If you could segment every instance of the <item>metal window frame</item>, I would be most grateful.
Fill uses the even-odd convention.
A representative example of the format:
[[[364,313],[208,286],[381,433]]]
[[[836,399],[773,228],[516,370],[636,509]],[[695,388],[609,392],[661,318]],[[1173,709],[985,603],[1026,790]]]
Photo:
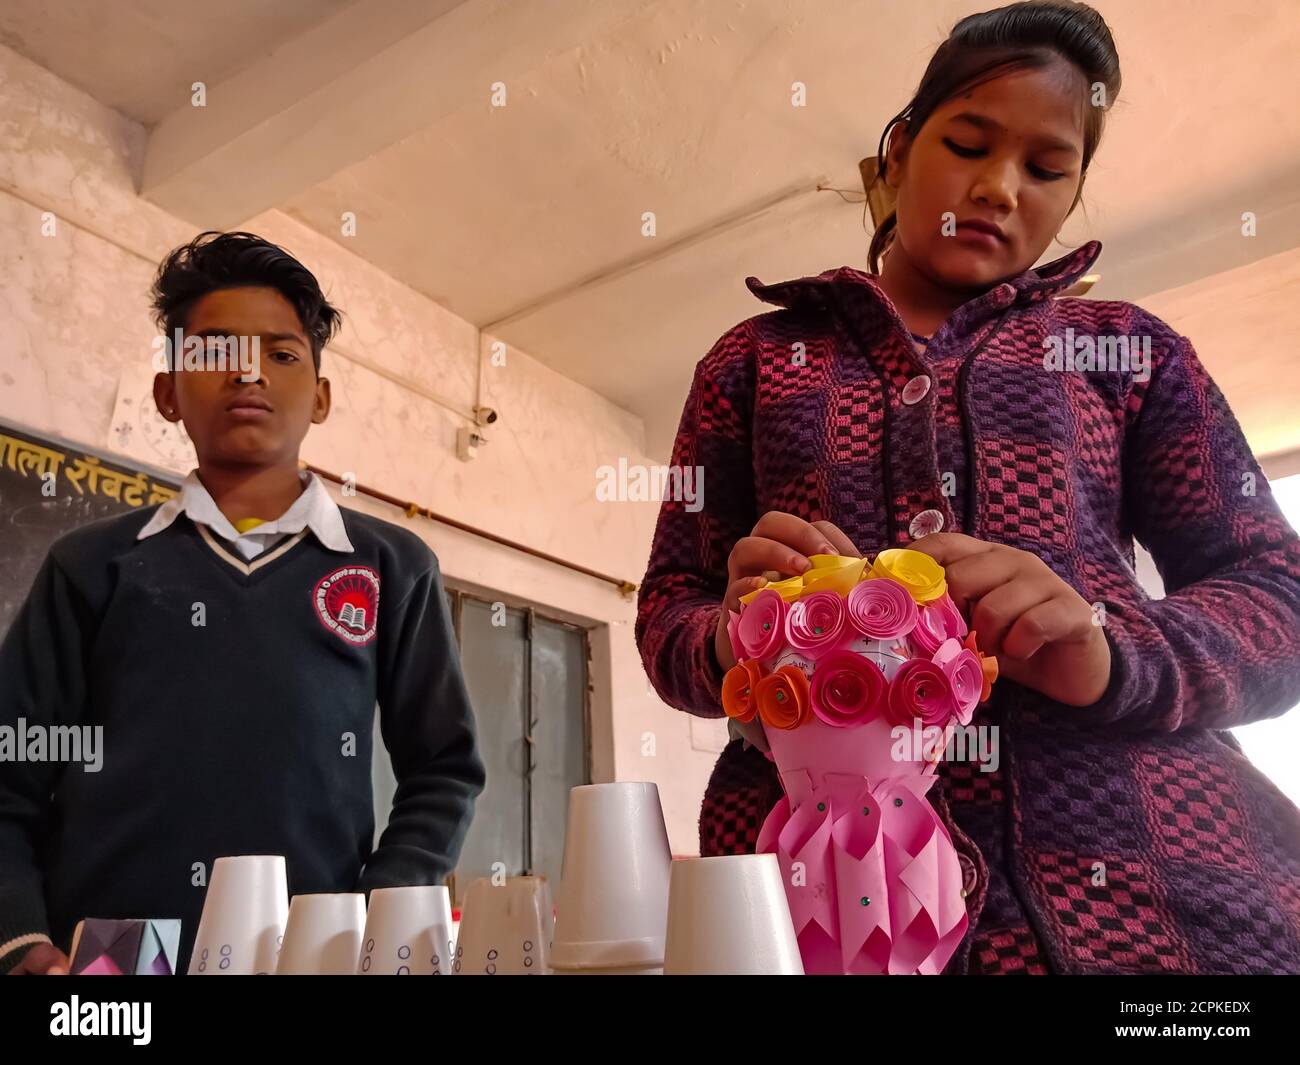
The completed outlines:
[[[503,603],[507,609],[522,612],[524,619],[524,648],[527,655],[525,677],[527,688],[523,704],[522,734],[526,757],[523,778],[523,832],[525,863],[524,875],[534,875],[533,827],[533,779],[537,766],[533,733],[538,724],[534,678],[536,659],[534,644],[534,629],[538,620],[581,634],[582,641],[582,703],[580,723],[582,730],[583,764],[583,783],[590,783],[592,778],[591,679],[592,646],[590,628],[548,614],[529,604],[513,601],[506,597],[491,598],[447,584],[446,591],[451,601],[451,614],[458,651],[463,647],[463,609],[465,601],[471,600],[490,608],[498,602]],[[453,871],[446,879],[453,899],[457,898],[455,876]]]

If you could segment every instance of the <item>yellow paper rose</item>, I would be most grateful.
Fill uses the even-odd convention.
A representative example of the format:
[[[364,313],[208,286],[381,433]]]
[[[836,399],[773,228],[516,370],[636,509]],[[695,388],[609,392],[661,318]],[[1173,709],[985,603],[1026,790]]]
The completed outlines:
[[[866,559],[835,555],[811,555],[810,560],[813,567],[802,575],[803,594],[807,595],[817,592],[832,591],[846,598],[853,586],[861,579]]]
[[[931,557],[921,552],[908,549],[886,549],[877,555],[864,579],[879,578],[889,578],[902,585],[917,603],[923,604],[939,598],[946,593],[946,581],[943,568]]]
[[[796,576],[781,581],[769,583],[763,587],[740,597],[739,602],[746,605],[762,591],[770,589],[776,591],[786,603],[792,603],[798,599],[803,589],[804,577]]]

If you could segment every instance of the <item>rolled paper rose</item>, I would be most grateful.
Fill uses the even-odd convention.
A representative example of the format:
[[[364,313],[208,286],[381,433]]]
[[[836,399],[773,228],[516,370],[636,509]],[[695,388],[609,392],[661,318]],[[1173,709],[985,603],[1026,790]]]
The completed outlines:
[[[739,638],[746,658],[770,659],[780,651],[785,642],[785,617],[788,607],[780,594],[769,586],[760,590],[755,598],[742,611],[738,627]]]
[[[743,723],[752,722],[759,711],[755,690],[763,675],[763,669],[758,661],[751,659],[739,663],[726,673],[722,687],[722,701],[726,715]]]
[[[947,637],[942,628],[942,619],[928,613],[924,608],[918,612],[917,623],[908,638],[915,655],[922,657],[932,657]]]
[[[960,638],[967,634],[967,625],[946,591],[942,596],[920,607],[917,626],[911,633],[911,639],[921,653],[926,656],[933,656],[943,642],[950,638]]]
[[[762,588],[740,597],[739,602],[746,606],[764,592],[769,590],[777,593],[784,602],[791,603],[799,598],[803,590],[803,576],[796,576],[780,581],[770,582]]]
[[[943,569],[935,560],[922,552],[908,549],[895,548],[881,551],[876,557],[867,573],[869,578],[889,577],[902,585],[917,603],[926,603],[938,598],[946,592],[946,582]]]
[[[969,630],[966,621],[945,589],[944,594],[932,602],[926,604],[926,609],[939,612],[944,619],[946,628],[952,636],[959,638],[964,637]]]
[[[785,639],[791,649],[815,659],[835,649],[844,643],[849,631],[844,600],[837,592],[815,592],[789,605],[785,618]]]
[[[984,680],[984,684],[981,694],[981,701],[987,700],[991,692],[991,686],[997,679],[999,672],[998,659],[994,656],[987,656],[979,654]]]
[[[796,667],[787,665],[763,677],[755,687],[759,715],[764,725],[777,729],[792,730],[810,720],[812,715],[809,683],[805,674]]]
[[[993,656],[987,656],[977,649],[976,634],[973,629],[967,635],[965,642],[966,648],[976,654],[980,661],[984,681],[980,698],[981,702],[988,699],[991,692],[992,685],[997,678],[999,669],[997,658]]]
[[[813,555],[808,557],[813,567],[802,575],[803,595],[824,591],[833,592],[841,596],[847,596],[852,588],[860,581],[866,562],[865,558],[857,558],[835,555]]]
[[[813,713],[825,723],[837,727],[848,727],[863,724],[876,718],[885,708],[889,686],[880,669],[859,654],[845,650],[837,650],[830,653],[819,662],[811,684],[811,702]]]
[[[949,680],[940,666],[924,659],[911,659],[900,667],[890,685],[888,702],[889,718],[897,725],[911,726],[914,719],[919,718],[923,726],[933,725],[943,727],[957,712],[957,706]]]
[[[942,669],[948,678],[958,709],[958,720],[964,725],[970,722],[984,686],[984,675],[978,655],[967,648],[958,640],[954,638],[945,641],[934,655],[932,661]]]
[[[918,622],[918,606],[904,587],[890,578],[877,578],[861,581],[850,590],[846,603],[848,616],[853,629],[869,639],[894,640],[911,633]]]
[[[738,662],[745,658],[745,651],[739,635],[739,623],[740,615],[734,611],[728,611],[727,632],[734,658]]]

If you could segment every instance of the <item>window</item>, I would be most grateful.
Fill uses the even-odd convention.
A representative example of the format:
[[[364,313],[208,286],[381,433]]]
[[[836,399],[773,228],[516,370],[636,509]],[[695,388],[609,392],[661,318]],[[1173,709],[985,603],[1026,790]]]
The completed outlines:
[[[1293,802],[1300,805],[1300,765],[1296,763],[1295,752],[1300,749],[1300,705],[1280,716],[1232,729],[1248,758]],[[1300,530],[1300,474],[1271,480],[1270,486],[1281,510],[1294,529]]]
[[[505,875],[535,874],[548,876],[555,890],[560,873],[570,788],[590,782],[586,630],[542,615],[530,608],[509,607],[457,591],[447,592],[460,650],[463,671],[476,718],[480,754],[487,769],[487,785],[476,806],[474,817],[451,886],[456,905],[472,881],[501,869]],[[374,760],[376,843],[386,823],[396,783],[376,723]]]

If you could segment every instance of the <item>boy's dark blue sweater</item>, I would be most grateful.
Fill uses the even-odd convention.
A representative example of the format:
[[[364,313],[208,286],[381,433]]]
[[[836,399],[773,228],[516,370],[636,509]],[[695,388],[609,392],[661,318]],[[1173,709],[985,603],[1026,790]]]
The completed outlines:
[[[60,725],[102,726],[102,767],[0,760],[0,944],[45,931],[65,951],[80,918],[181,917],[184,966],[203,905],[205,875],[217,856],[261,853],[286,855],[291,894],[441,882],[456,862],[484,776],[436,557],[418,537],[394,525],[346,509],[341,512],[354,552],[328,551],[306,530],[248,563],[184,517],[144,541],[135,538],[156,507],[84,526],[55,543],[0,650],[0,729]],[[399,786],[387,828],[372,854],[371,728],[376,702]]]

